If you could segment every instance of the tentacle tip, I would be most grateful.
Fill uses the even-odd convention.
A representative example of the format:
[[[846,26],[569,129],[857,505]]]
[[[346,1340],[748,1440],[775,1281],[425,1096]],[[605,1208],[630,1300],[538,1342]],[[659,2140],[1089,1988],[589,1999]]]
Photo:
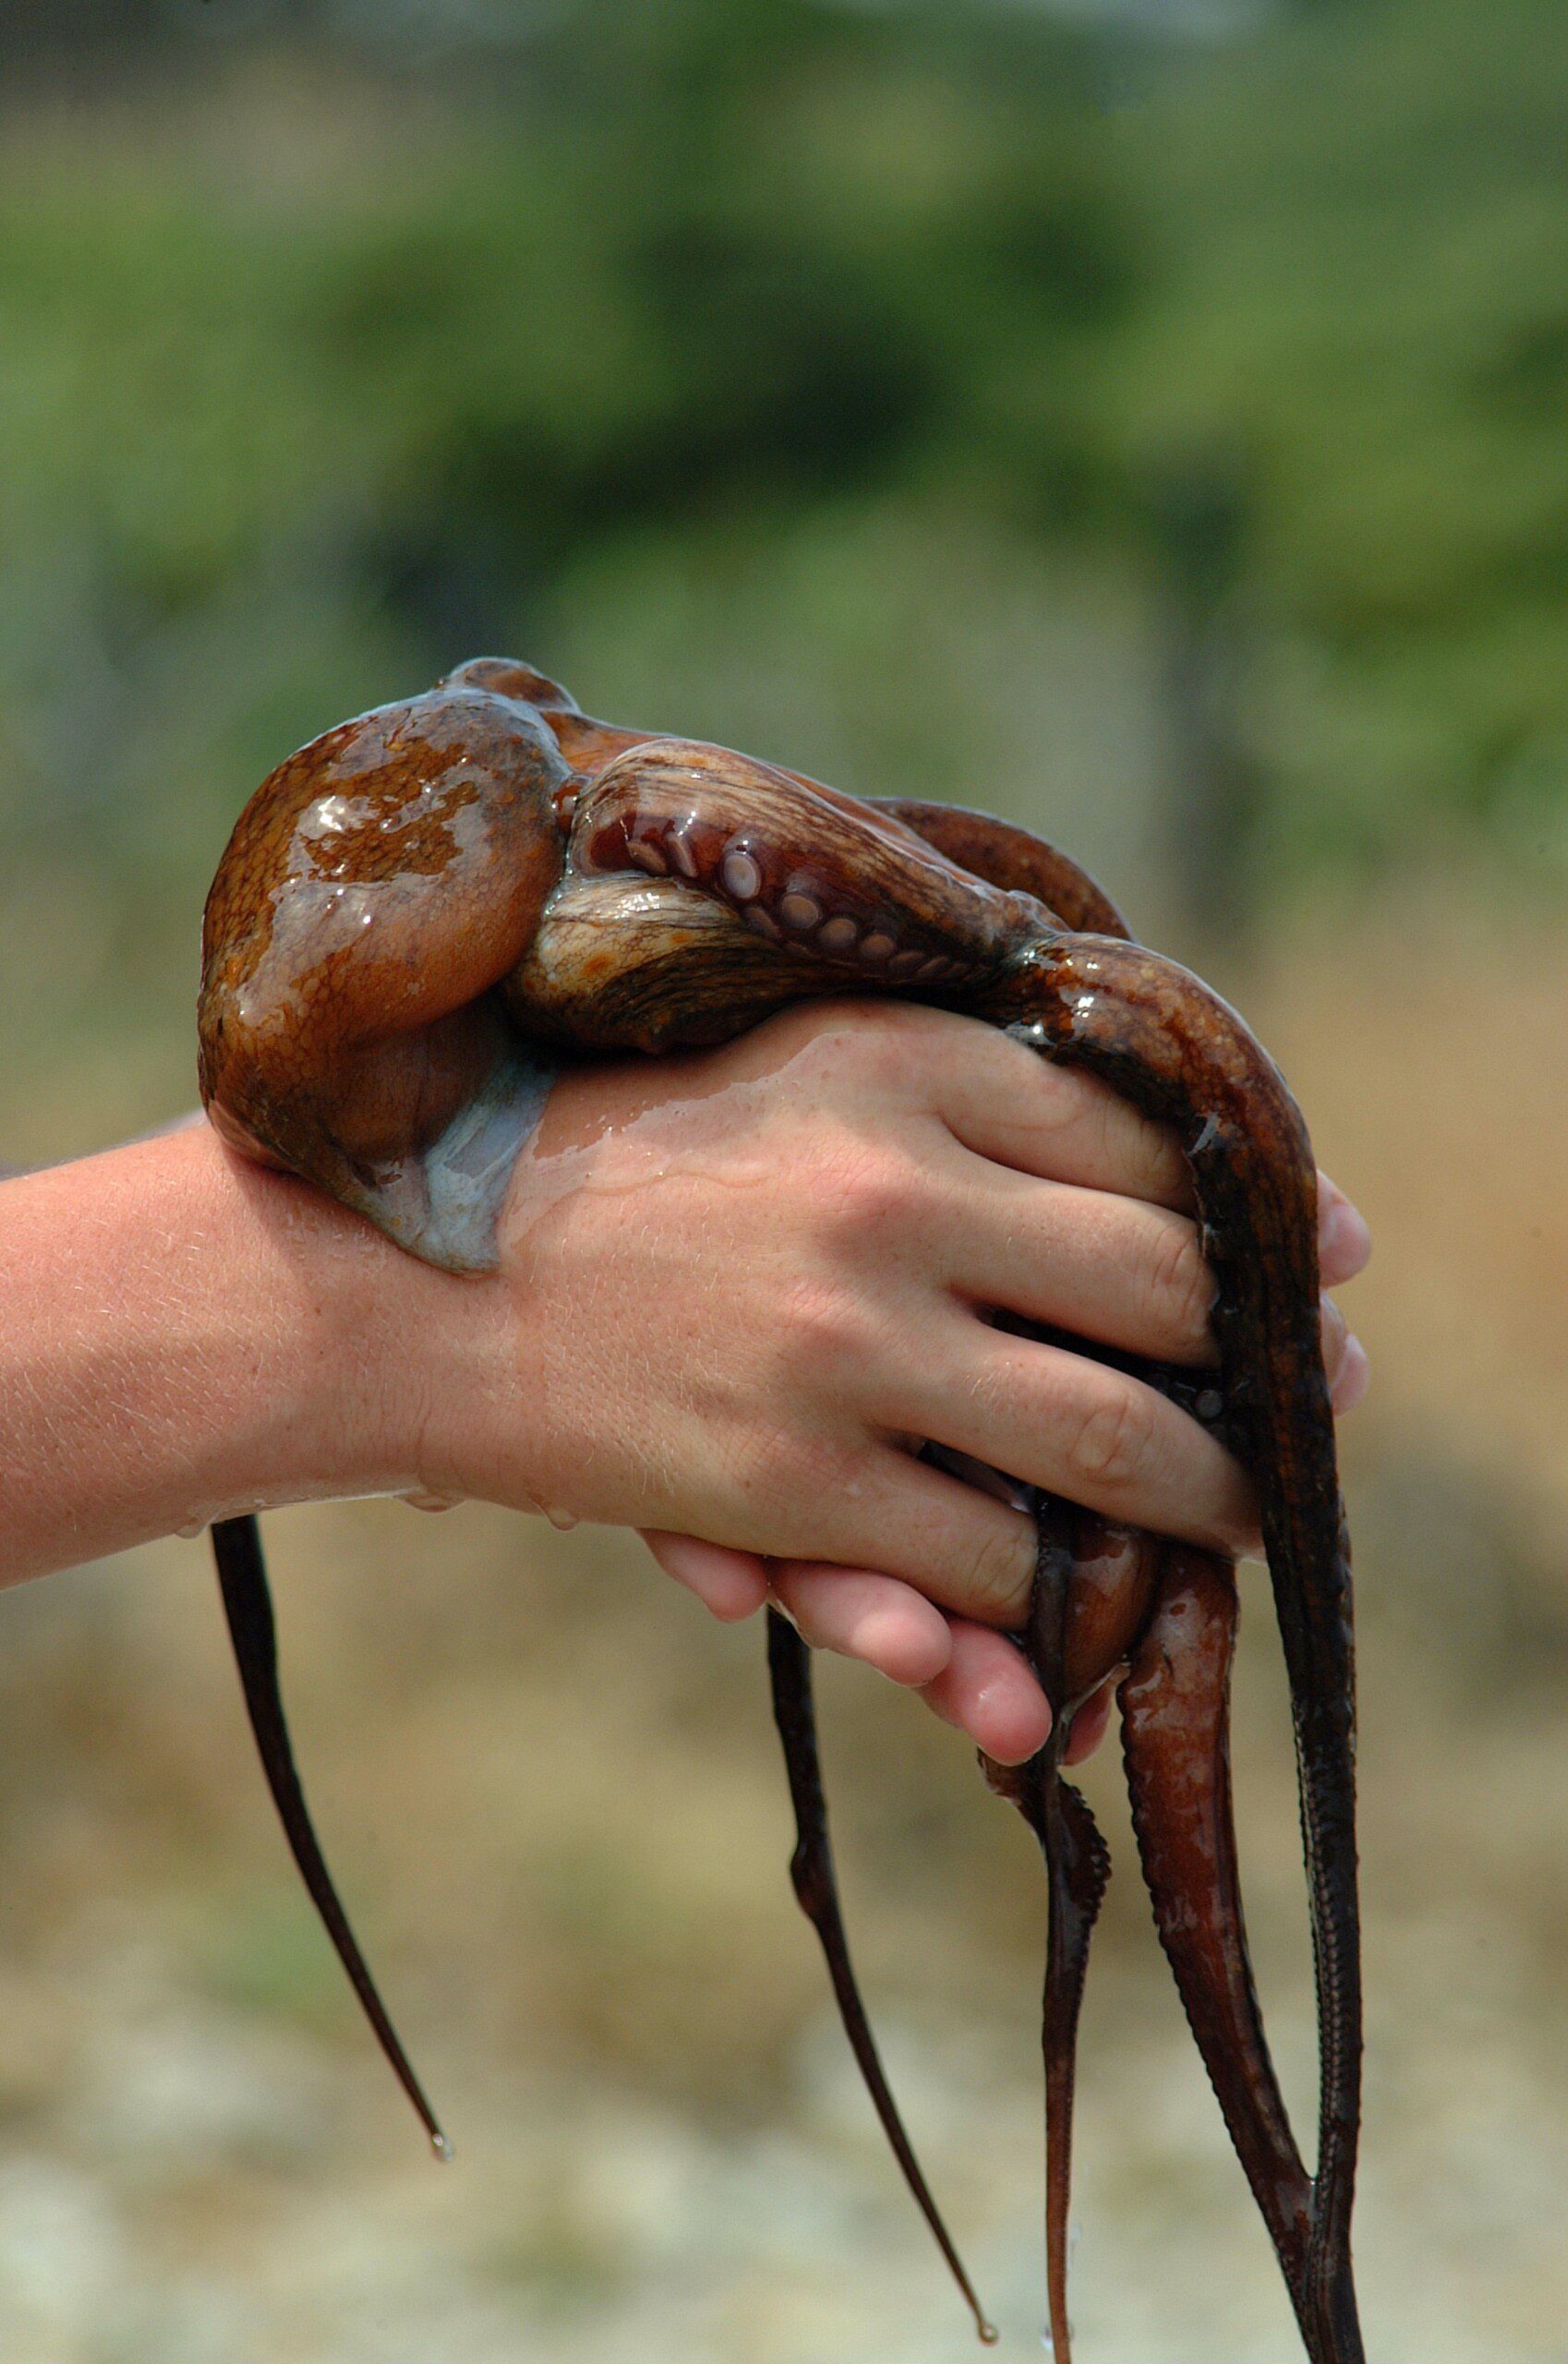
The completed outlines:
[[[444,2132],[438,2128],[431,2130],[429,2139],[433,2154],[438,2162],[444,2165],[452,2163],[455,2155],[453,2145]]]
[[[982,2316],[977,2321],[977,2333],[980,2343],[986,2346],[995,2346],[1000,2342],[1000,2333],[996,2326]]]

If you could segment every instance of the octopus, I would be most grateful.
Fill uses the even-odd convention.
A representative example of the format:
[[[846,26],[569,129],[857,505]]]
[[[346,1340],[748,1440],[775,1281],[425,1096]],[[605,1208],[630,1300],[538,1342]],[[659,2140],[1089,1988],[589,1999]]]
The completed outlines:
[[[1051,1702],[1053,1737],[1023,1767],[982,1765],[1040,1843],[1048,1897],[1043,2025],[1046,2120],[1045,2251],[1050,2336],[1059,2364],[1070,2364],[1067,2245],[1077,2030],[1092,1933],[1110,1877],[1107,1848],[1059,1758],[1075,1707],[1116,1675],[1133,1827],[1159,1937],[1313,2364],[1361,2364],[1351,2244],[1361,2054],[1351,1569],[1320,1334],[1316,1168],[1304,1122],[1277,1069],[1237,1016],[1192,973],[1134,942],[1113,903],[1073,861],[1016,826],[944,804],[852,798],[808,778],[711,744],[608,726],[527,664],[488,657],[464,664],[429,692],[343,722],[291,756],[258,789],[235,826],[206,905],[199,1031],[202,1101],[218,1133],[240,1153],[308,1179],[415,1255],[455,1273],[492,1269],[504,1191],[561,1059],[712,1045],[811,995],[887,994],[923,999],[1005,1030],[1044,1057],[1085,1069],[1177,1135],[1190,1172],[1205,1251],[1217,1280],[1218,1382],[1056,1338],[1159,1385],[1236,1451],[1254,1476],[1292,1705],[1315,1972],[1320,2100],[1314,2169],[1304,2165],[1272,2062],[1246,1945],[1232,1808],[1227,1721],[1238,1595],[1232,1562],[1024,1489],[1038,1533],[1037,1572],[1020,1646]],[[792,1884],[819,1937],[848,2038],[903,2174],[986,2340],[995,2339],[899,2117],[855,1978],[837,1889],[805,1642],[770,1610],[767,1662],[797,1828]],[[439,2153],[448,2148],[340,1905],[306,1806],[281,1698],[275,1622],[255,1518],[213,1527],[220,1586],[256,1742],[296,1861],[369,2021]]]

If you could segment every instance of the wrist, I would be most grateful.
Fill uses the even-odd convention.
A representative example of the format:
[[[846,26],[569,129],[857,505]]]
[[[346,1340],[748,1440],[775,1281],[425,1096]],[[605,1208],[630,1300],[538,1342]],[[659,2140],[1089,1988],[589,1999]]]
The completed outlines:
[[[307,1182],[257,1166],[207,1134],[200,1154],[212,1169],[214,1289],[243,1370],[225,1436],[213,1440],[207,1486],[236,1511],[318,1499],[420,1490],[428,1482],[421,1461],[444,1351],[448,1309],[430,1302],[441,1279]]]
[[[498,1275],[457,1276],[425,1263],[308,1184],[258,1167],[209,1137],[209,1153],[222,1163],[239,1225],[253,1234],[232,1259],[240,1278],[230,1318],[254,1333],[248,1354],[259,1375],[252,1425],[238,1421],[228,1454],[235,1509],[321,1498],[392,1493],[451,1500],[472,1496],[525,1507],[535,1500],[540,1406],[523,1385],[520,1309]]]
[[[18,1581],[212,1520],[287,1502],[357,1493],[477,1490],[487,1453],[500,1470],[525,1417],[493,1290],[428,1270],[312,1188],[232,1155],[200,1122],[173,1133],[0,1185],[0,1584]]]

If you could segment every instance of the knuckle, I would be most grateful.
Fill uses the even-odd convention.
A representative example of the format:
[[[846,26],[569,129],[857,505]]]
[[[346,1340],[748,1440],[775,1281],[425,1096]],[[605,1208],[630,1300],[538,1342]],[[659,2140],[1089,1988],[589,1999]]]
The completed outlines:
[[[1020,1065],[1019,1075],[1020,1111],[1040,1149],[1043,1159],[1059,1158],[1084,1142],[1095,1147],[1104,1120],[1102,1091],[1093,1079],[1072,1068],[1058,1067],[1018,1043],[1019,1059],[1030,1063],[1027,1074]]]
[[[834,1003],[826,1008],[807,1005],[799,1025],[806,1067],[824,1086],[847,1088],[858,1096],[865,1092],[907,1093],[910,1069],[907,1021],[911,1013],[903,1004],[870,1001],[865,1003]]]
[[[1141,1390],[1127,1382],[1098,1388],[1080,1413],[1067,1441],[1067,1460],[1072,1478],[1097,1490],[1121,1493],[1145,1475],[1152,1452],[1155,1412],[1153,1401]]]
[[[995,1529],[988,1527],[977,1538],[964,1594],[967,1612],[984,1622],[1010,1625],[1019,1622],[1025,1611],[1032,1574],[1033,1550],[1027,1535],[998,1525]]]
[[[858,1148],[853,1154],[838,1160],[824,1179],[823,1200],[834,1233],[859,1245],[870,1237],[885,1245],[888,1226],[906,1222],[921,1198],[923,1185],[919,1167],[911,1161],[881,1147],[872,1149]]]
[[[1086,1127],[1092,1129],[1099,1158],[1106,1171],[1116,1173],[1127,1194],[1153,1202],[1162,1201],[1179,1182],[1184,1165],[1174,1138],[1095,1079],[1085,1079],[1093,1088],[1081,1109]]]
[[[1099,1079],[1078,1071],[1044,1066],[1036,1099],[1037,1120],[1054,1152],[1115,1181],[1126,1195],[1153,1203],[1164,1201],[1181,1187],[1182,1159],[1174,1140],[1160,1127],[1132,1108]]]
[[[1121,1149],[1138,1192],[1155,1201],[1186,1188],[1187,1164],[1176,1139],[1150,1120],[1123,1107]]]
[[[1209,1333],[1214,1296],[1214,1282],[1200,1248],[1194,1227],[1176,1218],[1162,1227],[1154,1251],[1152,1278],[1156,1301],[1176,1336],[1185,1342],[1200,1343]]]
[[[823,1506],[837,1501],[853,1480],[856,1455],[849,1444],[818,1432],[802,1433],[792,1427],[769,1430],[753,1442],[743,1487],[753,1509],[778,1537],[789,1536],[792,1556],[810,1556]]]
[[[865,1343],[865,1324],[851,1293],[830,1281],[801,1284],[791,1292],[779,1342],[784,1358],[796,1372],[812,1381],[859,1358]]]

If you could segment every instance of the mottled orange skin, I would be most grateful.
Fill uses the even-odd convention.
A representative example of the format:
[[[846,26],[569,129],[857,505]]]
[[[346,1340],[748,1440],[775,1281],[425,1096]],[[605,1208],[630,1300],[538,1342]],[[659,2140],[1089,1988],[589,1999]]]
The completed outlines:
[[[1040,1571],[1023,1644],[1054,1710],[1054,1738],[1027,1767],[987,1769],[1041,1839],[1052,1902],[1045,1999],[1048,2285],[1058,2364],[1067,2364],[1066,2250],[1074,2045],[1089,1942],[1110,1866],[1085,1803],[1059,1775],[1072,1708],[1118,1669],[1128,1771],[1143,1872],[1184,2004],[1279,2258],[1312,2364],[1361,2364],[1349,2248],[1360,2049],[1349,1568],[1319,1336],[1316,1170],[1300,1115],[1272,1065],[1233,1012],[1186,972],[1134,944],[1102,890],[1054,848],[986,815],[902,801],[872,805],[732,751],[615,728],[583,716],[561,686],[512,659],[479,658],[428,693],[332,730],[271,775],[237,823],[207,905],[200,1019],[202,1096],[232,1143],[310,1178],[429,1260],[474,1270],[493,1260],[494,1209],[542,1088],[536,1054],[664,1049],[726,1039],[786,1004],[819,993],[893,991],[969,1012],[1100,1077],[1180,1137],[1218,1283],[1224,1435],[1255,1472],[1296,1718],[1319,1991],[1321,2105],[1317,2177],[1303,2169],[1269,2060],[1248,1961],[1236,1869],[1226,1733],[1236,1594],[1229,1564],[1040,1500]],[[796,1888],[822,1937],[852,2044],[911,2186],[974,2304],[897,2117],[853,1982],[833,1877],[804,1645],[771,1616],[769,1662],[799,1827]],[[288,1756],[255,1530],[215,1533],[235,1642],[269,1774],[314,1894],[332,1898]],[[339,1912],[333,1935],[373,2017],[380,2006]],[[377,2028],[421,2109],[426,2107],[382,2013]],[[1188,1380],[1145,1372],[1180,1396]]]

